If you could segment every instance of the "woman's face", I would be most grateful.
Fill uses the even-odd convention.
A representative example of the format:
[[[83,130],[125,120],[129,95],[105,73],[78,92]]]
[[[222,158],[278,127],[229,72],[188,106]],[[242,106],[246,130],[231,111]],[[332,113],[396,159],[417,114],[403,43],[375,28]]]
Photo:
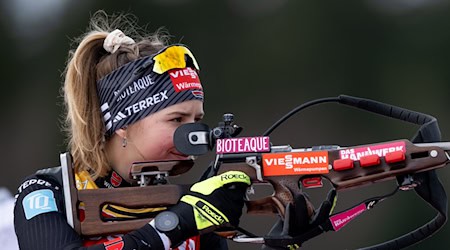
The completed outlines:
[[[130,183],[131,180],[129,175],[131,166],[135,162],[169,160],[181,160],[188,159],[189,156],[182,154],[176,150],[173,141],[173,136],[176,129],[181,125],[198,121],[202,119],[204,114],[203,107],[203,102],[198,100],[192,100],[173,105],[150,115],[124,129],[119,129],[110,141],[106,145],[107,154],[112,167],[121,176]],[[121,145],[126,140],[126,146]]]
[[[173,141],[173,136],[175,131],[180,125],[188,123],[196,122],[202,119],[204,114],[203,107],[203,102],[196,100],[192,100],[170,106],[164,109],[152,114],[130,126],[127,129],[127,146],[131,151],[136,150],[135,159],[129,159],[133,161],[176,160],[187,159],[188,156],[182,154],[176,150]]]

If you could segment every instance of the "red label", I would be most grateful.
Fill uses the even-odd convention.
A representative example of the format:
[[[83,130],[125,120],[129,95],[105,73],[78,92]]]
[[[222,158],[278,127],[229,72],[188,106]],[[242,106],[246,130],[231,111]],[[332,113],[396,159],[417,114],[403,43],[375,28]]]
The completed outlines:
[[[111,180],[111,184],[115,187],[117,187],[121,184],[122,180],[122,177],[119,175],[114,171],[113,170],[111,177],[110,182]]]
[[[314,151],[310,152],[301,152],[279,153],[275,153],[263,154],[263,170],[264,176],[298,175],[326,174],[329,172],[328,153],[327,151]]]
[[[203,100],[204,96],[204,95],[203,91],[199,90],[192,90],[191,92],[194,96],[198,98],[202,98]]]
[[[199,77],[197,73],[198,72],[194,70],[189,67],[182,69],[174,69],[169,71],[169,74],[173,85],[176,92],[179,92],[187,90],[197,89],[201,90],[202,88]]]
[[[122,237],[119,237],[104,243],[105,249],[108,250],[122,250],[124,246],[124,241],[123,243]]]
[[[395,142],[375,145],[360,147],[350,148],[344,149],[339,151],[341,160],[342,159],[351,159],[355,161],[360,159],[361,157],[373,155],[377,155],[381,157],[385,156],[387,153],[400,151],[405,152],[406,152],[406,146],[404,141],[398,141],[400,142]]]

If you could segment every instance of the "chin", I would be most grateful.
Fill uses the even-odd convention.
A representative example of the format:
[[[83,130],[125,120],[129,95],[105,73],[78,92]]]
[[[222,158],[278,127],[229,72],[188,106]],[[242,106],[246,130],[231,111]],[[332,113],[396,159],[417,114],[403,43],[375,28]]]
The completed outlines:
[[[178,154],[171,154],[171,159],[176,160],[187,160],[191,159],[191,156]]]

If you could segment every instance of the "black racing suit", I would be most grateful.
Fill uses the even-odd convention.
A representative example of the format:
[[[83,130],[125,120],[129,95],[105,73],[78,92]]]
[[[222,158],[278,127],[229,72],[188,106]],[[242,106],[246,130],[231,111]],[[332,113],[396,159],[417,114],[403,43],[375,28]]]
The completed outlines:
[[[98,244],[90,246],[86,246],[86,239],[81,238],[66,221],[61,175],[61,167],[39,170],[37,173],[26,178],[23,183],[19,186],[14,211],[14,225],[20,249],[46,250],[55,249],[105,249],[109,250],[148,249],[154,250],[165,249],[160,237],[154,228],[148,224],[137,230],[126,234],[118,238]],[[218,237],[215,233],[202,235],[194,248],[188,244],[187,246],[179,249],[227,249],[227,245],[225,239]],[[124,181],[119,177],[120,183],[117,179],[118,174],[112,171],[109,175],[103,178],[98,178],[94,183],[100,188],[113,188],[117,187],[130,186],[130,184]]]

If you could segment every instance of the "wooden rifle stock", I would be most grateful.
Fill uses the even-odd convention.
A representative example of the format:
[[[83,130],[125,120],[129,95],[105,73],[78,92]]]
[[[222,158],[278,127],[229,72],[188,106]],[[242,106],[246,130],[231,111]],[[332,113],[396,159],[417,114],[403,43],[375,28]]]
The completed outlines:
[[[138,229],[147,223],[153,218],[138,219],[118,221],[106,221],[102,219],[101,211],[104,204],[110,204],[128,208],[157,208],[175,205],[181,197],[188,189],[188,185],[158,185],[138,187],[127,187],[111,189],[104,188],[100,189],[91,189],[77,190],[75,183],[74,171],[69,153],[61,154],[61,160],[63,171],[63,181],[66,206],[66,214],[68,222],[75,230],[80,235],[88,237],[93,236],[101,236],[125,233]],[[150,169],[153,172],[162,171],[169,175],[176,175],[188,171],[193,165],[192,160],[186,161],[174,161],[143,163],[137,163],[132,166],[132,170],[136,173]],[[84,220],[80,221],[78,210],[81,202],[83,202],[85,216]]]

